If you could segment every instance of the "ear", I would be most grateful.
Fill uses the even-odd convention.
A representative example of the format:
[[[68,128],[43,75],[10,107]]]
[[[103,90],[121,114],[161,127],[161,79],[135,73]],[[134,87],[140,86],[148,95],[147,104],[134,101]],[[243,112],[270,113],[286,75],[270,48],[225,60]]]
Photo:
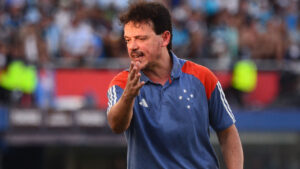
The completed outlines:
[[[161,36],[162,36],[162,40],[163,40],[161,45],[163,46],[161,47],[167,47],[167,46],[170,42],[171,37],[171,33],[168,31],[164,31],[166,32],[163,32]]]

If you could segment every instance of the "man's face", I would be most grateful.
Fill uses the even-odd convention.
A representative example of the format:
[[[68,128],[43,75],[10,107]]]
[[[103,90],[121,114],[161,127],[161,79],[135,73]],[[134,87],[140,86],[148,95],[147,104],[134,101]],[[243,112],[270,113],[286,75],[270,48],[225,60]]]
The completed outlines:
[[[136,62],[140,62],[140,69],[149,69],[156,64],[156,60],[160,57],[161,53],[163,47],[165,47],[162,35],[156,35],[156,34],[153,29],[152,23],[146,22],[138,23],[130,22],[124,25],[124,37],[127,44],[127,48],[129,56],[131,60]]]

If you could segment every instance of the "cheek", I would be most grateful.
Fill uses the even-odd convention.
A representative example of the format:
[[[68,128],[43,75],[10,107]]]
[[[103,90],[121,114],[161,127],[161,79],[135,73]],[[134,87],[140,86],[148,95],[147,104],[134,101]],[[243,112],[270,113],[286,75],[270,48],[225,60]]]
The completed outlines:
[[[147,48],[150,50],[152,51],[150,52],[157,52],[158,51],[161,44],[159,41],[155,41],[153,42],[148,44]]]

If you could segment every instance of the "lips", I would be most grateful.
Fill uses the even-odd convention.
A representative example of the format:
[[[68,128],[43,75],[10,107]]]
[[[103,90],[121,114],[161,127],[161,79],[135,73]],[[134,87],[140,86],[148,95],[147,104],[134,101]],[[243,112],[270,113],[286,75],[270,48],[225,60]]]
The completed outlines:
[[[138,58],[144,56],[143,52],[139,51],[132,51],[130,55],[132,58]]]

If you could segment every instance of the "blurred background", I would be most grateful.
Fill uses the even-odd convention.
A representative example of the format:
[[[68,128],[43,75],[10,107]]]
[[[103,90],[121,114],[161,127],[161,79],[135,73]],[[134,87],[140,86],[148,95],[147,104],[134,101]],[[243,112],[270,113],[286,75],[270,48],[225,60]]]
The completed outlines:
[[[106,116],[107,99],[106,94],[110,80],[119,72],[128,66],[128,58],[122,34],[122,27],[118,21],[118,16],[128,5],[131,0],[0,0],[0,169],[126,169],[126,142],[122,134],[118,135],[112,133],[107,125]],[[163,2],[169,7],[173,18],[173,51],[181,58],[188,59],[210,68],[219,79],[237,120],[236,124],[240,132],[245,155],[245,169],[300,169],[300,27],[299,12],[300,2],[295,0],[165,0]],[[212,141],[219,157],[220,153],[216,136],[212,133]],[[221,156],[220,158],[221,169],[225,169]]]

